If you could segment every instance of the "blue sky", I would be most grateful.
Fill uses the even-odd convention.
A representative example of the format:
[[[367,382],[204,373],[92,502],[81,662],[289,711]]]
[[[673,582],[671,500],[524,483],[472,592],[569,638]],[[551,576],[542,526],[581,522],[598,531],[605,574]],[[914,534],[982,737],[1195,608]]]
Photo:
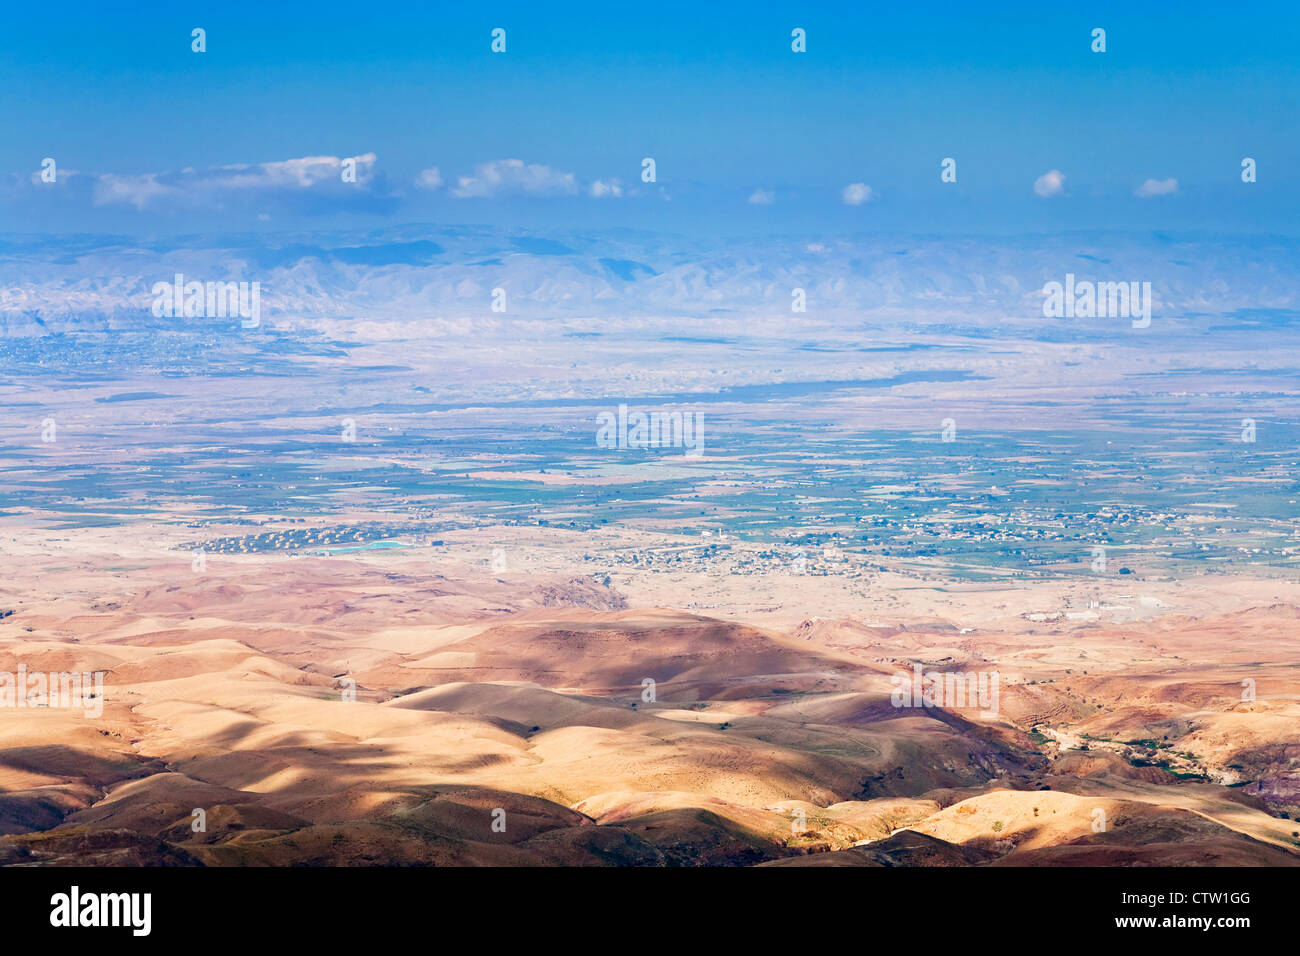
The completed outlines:
[[[1196,3],[1143,11],[1126,4],[1090,4],[1079,10],[1013,3],[991,13],[973,4],[502,4],[429,5],[400,13],[356,3],[69,4],[49,8],[10,4],[0,18],[0,231],[159,233],[376,226],[406,222],[483,223],[532,229],[629,227],[729,234],[907,231],[1007,232],[1102,228],[1294,233],[1300,206],[1300,12],[1278,2],[1239,9]],[[291,164],[302,157],[365,157],[363,182],[344,189],[331,166]],[[52,189],[29,181],[48,155],[68,174]],[[1065,176],[1054,196],[1036,195],[1034,181],[1055,169]],[[870,200],[846,204],[843,191],[853,183],[870,187]],[[942,158],[957,159],[957,183],[939,182]],[[1257,160],[1259,182],[1240,182],[1240,161]],[[207,53],[190,52],[193,27],[207,30]],[[644,156],[656,159],[658,182],[639,181]],[[494,27],[506,29],[507,53],[489,51]],[[790,51],[794,27],[806,29],[808,53]],[[416,186],[420,172],[437,167],[440,187]],[[1090,50],[1094,27],[1107,30],[1105,54]]]

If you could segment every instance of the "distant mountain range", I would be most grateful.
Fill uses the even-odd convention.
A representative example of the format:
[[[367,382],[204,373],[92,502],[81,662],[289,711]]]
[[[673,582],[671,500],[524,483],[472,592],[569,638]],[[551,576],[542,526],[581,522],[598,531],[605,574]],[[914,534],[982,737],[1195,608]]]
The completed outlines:
[[[1032,334],[1087,321],[1042,318],[1043,285],[1071,274],[1092,281],[1150,281],[1157,329],[1229,316],[1248,324],[1294,324],[1300,308],[1300,247],[1294,239],[1080,233],[957,240],[898,235],[705,242],[668,235],[630,232],[536,235],[482,227],[404,226],[376,231],[185,237],[160,241],[85,235],[58,238],[0,235],[0,333],[13,336],[112,329],[173,328],[218,320],[154,318],[152,287],[181,273],[187,280],[260,282],[263,322],[278,329],[313,328],[351,339],[363,322],[432,322],[453,334],[470,317],[598,318],[613,323],[674,316],[742,318],[778,331],[789,322],[794,289],[804,289],[807,322],[838,322],[850,317],[979,327],[1023,323]],[[505,290],[505,315],[493,314],[493,289]],[[1123,325],[1102,319],[1099,327]]]

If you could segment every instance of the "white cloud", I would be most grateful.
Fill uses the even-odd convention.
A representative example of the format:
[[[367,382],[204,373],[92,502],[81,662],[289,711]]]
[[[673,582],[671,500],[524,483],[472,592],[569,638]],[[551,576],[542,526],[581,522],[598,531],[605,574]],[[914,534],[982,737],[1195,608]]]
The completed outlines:
[[[425,189],[437,189],[443,185],[443,179],[440,171],[438,167],[434,166],[421,171],[415,181],[416,186]]]
[[[473,176],[459,176],[457,185],[452,191],[452,195],[458,198],[485,198],[504,193],[522,193],[530,195],[573,195],[578,189],[574,175],[542,165],[527,164],[517,159],[504,159],[477,165]]]
[[[852,205],[860,205],[869,201],[873,198],[873,192],[871,187],[863,183],[851,183],[842,190],[842,199],[845,204]]]
[[[120,176],[113,174],[104,174],[99,176],[96,182],[94,192],[94,205],[103,205],[122,203],[133,205],[138,209],[142,209],[151,202],[162,197],[176,195],[179,191],[156,181],[158,174],[149,174]]]
[[[39,169],[31,173],[30,178],[30,182],[34,185],[39,187],[48,186],[54,186],[62,183],[66,184],[70,180],[83,174],[76,170],[63,168],[55,166],[56,180],[52,183],[46,182],[42,177],[44,170]]]
[[[254,214],[264,209],[323,214],[347,208],[374,213],[390,213],[398,207],[401,197],[392,191],[378,166],[375,152],[350,157],[312,156],[267,162],[141,173],[85,173],[59,169],[59,183],[75,178],[82,188],[75,193],[90,199],[96,206],[132,206],[139,210],[170,212],[246,208]],[[437,165],[421,170],[412,182],[417,189],[434,190],[449,187],[451,195],[461,199],[517,195],[586,195],[599,200],[633,195],[617,177],[580,182],[572,173],[512,158],[478,164],[471,175],[458,176],[449,184]],[[0,186],[5,195],[19,195],[29,177],[26,173],[10,175]],[[39,185],[39,171],[30,177],[33,185]]]
[[[305,157],[274,162],[225,166],[201,171],[190,169],[183,170],[181,174],[202,188],[214,190],[277,189],[306,189],[323,183],[342,182],[342,166],[349,159],[355,162],[356,184],[368,184],[373,174],[376,154],[369,153],[349,158],[326,156]]]
[[[223,205],[227,202],[265,200],[312,205],[333,200],[368,202],[387,199],[376,177],[376,153],[368,153],[352,157],[316,156],[253,164],[236,164],[198,169],[191,167],[179,171],[121,175],[110,173],[99,174],[95,180],[94,201],[96,205],[128,204],[140,209],[158,204],[201,206]],[[355,182],[343,182],[345,164],[355,172]]]
[[[1034,192],[1040,197],[1047,198],[1062,195],[1064,190],[1065,175],[1058,170],[1052,169],[1035,180],[1033,187]]]
[[[749,204],[762,205],[772,205],[775,201],[775,194],[771,191],[759,188],[752,193],[747,200]]]
[[[1178,187],[1178,182],[1174,177],[1163,180],[1148,179],[1135,190],[1135,195],[1142,198],[1148,198],[1176,194]]]

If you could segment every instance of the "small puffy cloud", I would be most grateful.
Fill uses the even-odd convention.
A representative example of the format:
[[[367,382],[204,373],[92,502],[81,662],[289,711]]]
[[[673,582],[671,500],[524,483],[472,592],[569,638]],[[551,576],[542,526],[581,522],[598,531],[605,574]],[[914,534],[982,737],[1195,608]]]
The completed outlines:
[[[864,183],[852,183],[845,187],[841,192],[842,200],[845,204],[854,206],[861,205],[871,200],[873,196],[872,188]]]
[[[527,164],[518,159],[504,159],[481,164],[476,167],[473,175],[458,177],[457,186],[452,189],[452,195],[458,198],[486,198],[508,193],[519,193],[536,196],[549,195],[573,195],[579,190],[573,174],[560,171],[543,165]]]
[[[1163,180],[1148,179],[1135,190],[1135,195],[1142,198],[1149,198],[1176,194],[1178,187],[1178,182],[1174,177]]]
[[[758,188],[749,197],[747,201],[749,204],[760,205],[772,205],[775,201],[775,194],[771,191]]]
[[[415,180],[415,184],[418,188],[433,190],[443,186],[443,179],[440,171],[438,167],[434,166],[421,171]]]
[[[623,195],[623,189],[621,183],[618,179],[612,179],[610,180],[596,180],[592,182],[589,188],[589,194],[594,198],[621,198]]]
[[[1052,169],[1035,180],[1033,187],[1034,193],[1040,197],[1047,198],[1063,195],[1065,176],[1060,170]]]

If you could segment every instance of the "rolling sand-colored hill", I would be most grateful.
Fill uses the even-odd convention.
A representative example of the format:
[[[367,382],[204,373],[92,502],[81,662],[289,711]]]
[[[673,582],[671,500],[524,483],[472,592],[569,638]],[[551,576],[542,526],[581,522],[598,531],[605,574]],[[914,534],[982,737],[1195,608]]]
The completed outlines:
[[[1011,627],[970,635],[940,620],[871,623],[841,618],[778,629],[664,608],[628,608],[622,596],[595,582],[420,574],[395,558],[349,562],[252,558],[179,586],[175,567],[143,565],[117,578],[111,594],[88,591],[71,574],[58,600],[33,600],[0,621],[0,671],[95,671],[105,675],[102,715],[39,707],[8,708],[0,721],[0,864],[170,865],[827,865],[896,866],[1238,864],[1291,865],[1299,862],[1300,644],[1292,606],[1053,632]],[[998,670],[1003,684],[996,713],[952,706],[896,708],[891,678],[918,663],[933,670]],[[1256,699],[1241,699],[1245,679],[1255,681]]]

